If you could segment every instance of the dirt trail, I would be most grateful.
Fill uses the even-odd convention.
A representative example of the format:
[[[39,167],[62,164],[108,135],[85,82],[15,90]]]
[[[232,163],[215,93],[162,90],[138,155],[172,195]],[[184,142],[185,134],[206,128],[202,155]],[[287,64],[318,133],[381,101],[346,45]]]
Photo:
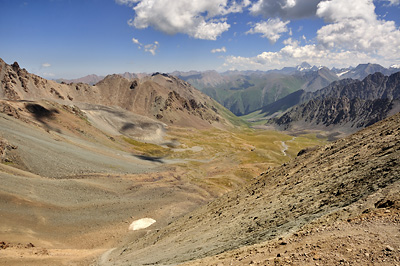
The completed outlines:
[[[291,140],[285,141],[281,141],[282,148],[281,150],[284,156],[288,156],[288,154],[286,153],[289,148],[290,147],[286,144],[289,142],[293,142],[296,138],[297,137],[293,137]]]

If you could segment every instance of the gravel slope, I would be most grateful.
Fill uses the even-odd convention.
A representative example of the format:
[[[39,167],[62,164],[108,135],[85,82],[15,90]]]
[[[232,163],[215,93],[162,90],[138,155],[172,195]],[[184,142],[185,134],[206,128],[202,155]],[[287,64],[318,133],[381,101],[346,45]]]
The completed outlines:
[[[89,148],[82,148],[82,143],[87,147],[94,147],[89,143],[85,143],[81,139],[78,147],[67,141],[61,141],[62,135],[54,136],[58,133],[47,133],[40,129],[22,122],[16,119],[0,114],[0,132],[1,136],[17,147],[18,153],[21,160],[30,172],[43,176],[57,178],[79,174],[92,173],[141,173],[149,171],[158,165],[145,160],[141,160],[127,153],[112,151],[98,144],[96,150]]]

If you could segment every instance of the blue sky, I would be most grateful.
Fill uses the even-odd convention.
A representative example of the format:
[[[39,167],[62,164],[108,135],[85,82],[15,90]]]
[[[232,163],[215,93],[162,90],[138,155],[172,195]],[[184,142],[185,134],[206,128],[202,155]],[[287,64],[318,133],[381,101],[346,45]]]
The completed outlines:
[[[400,0],[254,0],[37,0],[0,0],[0,57],[10,64],[16,61],[29,71],[47,78],[75,78],[94,73],[98,75],[128,72],[164,72],[198,70],[265,70],[297,65],[304,61],[317,65],[344,67],[370,62],[388,67],[393,64],[400,64]]]

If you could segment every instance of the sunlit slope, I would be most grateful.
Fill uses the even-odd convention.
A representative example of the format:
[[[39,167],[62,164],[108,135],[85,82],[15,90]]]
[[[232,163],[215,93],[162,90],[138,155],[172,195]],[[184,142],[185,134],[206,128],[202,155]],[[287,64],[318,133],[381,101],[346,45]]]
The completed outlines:
[[[254,180],[252,184],[227,194],[187,215],[166,227],[149,233],[139,238],[133,238],[132,242],[112,252],[106,265],[116,264],[121,265],[143,265],[150,264],[161,265],[178,263],[217,254],[243,246],[262,242],[295,232],[304,226],[323,217],[331,216],[347,207],[352,208],[366,200],[376,192],[379,193],[383,189],[398,185],[400,173],[399,165],[400,133],[398,126],[400,122],[400,113],[348,137],[321,147],[301,152],[295,159],[278,167],[268,170]]]

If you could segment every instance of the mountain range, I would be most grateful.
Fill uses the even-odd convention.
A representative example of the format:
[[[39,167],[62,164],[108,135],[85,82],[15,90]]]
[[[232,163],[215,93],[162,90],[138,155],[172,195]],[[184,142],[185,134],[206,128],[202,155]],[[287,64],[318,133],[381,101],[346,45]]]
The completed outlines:
[[[302,90],[296,92],[283,98],[276,102],[261,109],[259,115],[273,115],[276,111],[290,109],[278,117],[270,119],[270,123],[285,129],[306,129],[316,128],[328,130],[343,130],[349,133],[370,125],[400,111],[400,72],[385,77],[380,71],[376,73],[369,75],[361,81],[357,80],[347,79],[335,82],[323,89],[313,92],[306,92]]]
[[[164,123],[168,125],[172,124],[184,126],[190,125],[197,128],[220,127],[231,124],[233,120],[240,121],[213,99],[197,90],[188,83],[167,74],[155,74],[141,78],[127,79],[119,75],[109,75],[94,85],[82,83],[57,83],[29,73],[15,62],[11,65],[6,64],[3,60],[0,60],[0,97],[11,100],[26,100],[49,99],[65,103],[102,105],[111,107],[116,106],[139,115]]]
[[[354,79],[363,79],[368,75],[379,71],[387,76],[400,70],[394,66],[388,69],[376,64],[361,64],[354,68],[340,69],[329,69],[323,66],[315,67],[305,62],[296,67],[288,67],[278,70],[272,70],[264,72],[258,71],[233,71],[222,73],[218,73],[214,71],[200,72],[173,72],[172,74],[190,83],[197,88],[215,99],[237,115],[245,115],[274,102],[293,92],[300,90],[309,91],[315,91],[324,88],[334,81],[351,78]]]
[[[393,67],[388,69],[372,64],[364,64],[348,70],[330,70],[325,67],[317,67],[304,63],[297,67],[265,72],[255,71],[240,72],[234,71],[220,74],[214,71],[165,74],[157,73],[150,75],[125,73],[121,75],[109,75],[93,85],[82,83],[56,83],[31,74],[17,64],[9,65],[1,61],[1,83],[4,88],[1,96],[12,100],[45,98],[109,106],[117,106],[125,110],[160,121],[168,125],[172,124],[205,128],[211,125],[241,123],[237,118],[224,109],[217,101],[239,114],[248,113],[260,106],[257,111],[246,117],[251,121],[264,120],[275,116],[269,123],[281,129],[295,129],[309,128],[328,129],[332,127],[349,133],[378,121],[400,110],[398,102],[398,73],[386,78],[381,72],[391,73],[398,69]],[[190,82],[212,96],[206,96],[192,86]],[[369,74],[362,81],[348,77],[362,77],[372,72],[376,74]],[[184,81],[174,75],[189,80]],[[283,114],[289,108],[294,108]]]
[[[304,62],[298,66],[266,71],[228,71],[223,73],[219,73],[215,71],[193,71],[185,72],[175,71],[170,74],[188,82],[195,87],[211,97],[227,108],[236,115],[246,115],[278,100],[289,94],[298,90],[315,91],[323,88],[332,82],[343,79],[363,79],[368,75],[379,71],[385,75],[389,75],[400,70],[400,67],[394,65],[389,68],[385,68],[377,64],[361,64],[354,68],[352,67],[342,69],[312,66],[306,62]],[[94,75],[90,75],[77,79],[70,80],[60,79],[57,82],[76,83],[82,82],[94,85],[105,77]],[[129,80],[151,76],[151,74],[126,72],[118,75],[120,75]]]

